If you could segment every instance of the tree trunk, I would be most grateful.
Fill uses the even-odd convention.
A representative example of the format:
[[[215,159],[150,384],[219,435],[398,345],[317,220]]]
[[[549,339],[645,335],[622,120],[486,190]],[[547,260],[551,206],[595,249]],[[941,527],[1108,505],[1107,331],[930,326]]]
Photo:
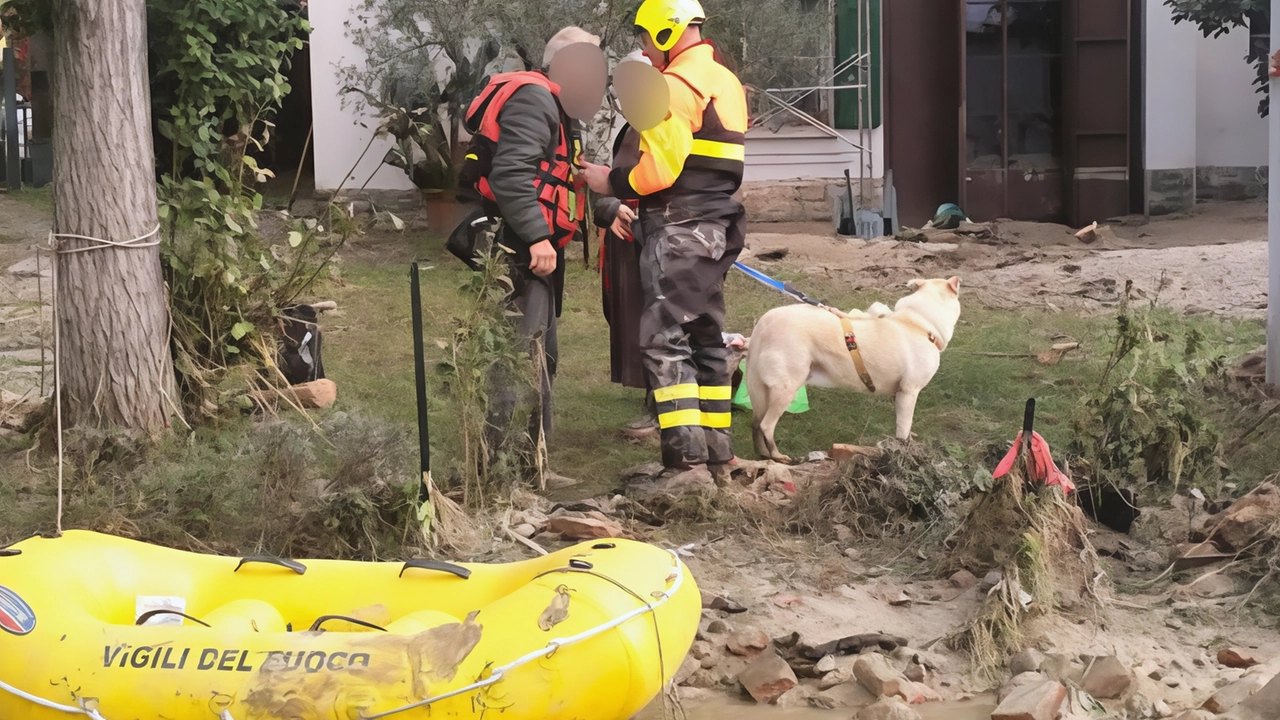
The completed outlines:
[[[53,0],[53,67],[52,92],[55,111],[53,192],[55,233],[79,235],[122,243],[152,232],[157,225],[157,201],[148,81],[145,0]],[[170,415],[176,412],[176,385],[169,348],[169,318],[157,246],[129,248],[104,247],[88,240],[61,238],[57,264],[59,331],[64,424],[157,431],[167,426]],[[82,252],[65,251],[93,247]]]

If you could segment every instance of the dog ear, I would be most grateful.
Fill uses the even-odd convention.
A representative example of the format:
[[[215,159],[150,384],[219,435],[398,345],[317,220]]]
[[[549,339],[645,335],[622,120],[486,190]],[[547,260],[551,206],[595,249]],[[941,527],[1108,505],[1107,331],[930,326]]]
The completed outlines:
[[[958,295],[959,291],[960,283],[960,279],[958,276],[954,276],[949,278],[947,282],[948,286],[954,294]]]
[[[911,279],[905,284],[908,289],[914,290],[918,289],[923,285],[925,281],[918,279]]]

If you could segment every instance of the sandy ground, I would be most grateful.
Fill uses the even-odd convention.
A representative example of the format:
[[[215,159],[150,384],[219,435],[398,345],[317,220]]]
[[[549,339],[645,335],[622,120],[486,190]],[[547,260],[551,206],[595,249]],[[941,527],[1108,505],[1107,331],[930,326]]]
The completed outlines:
[[[781,266],[850,283],[853,288],[888,288],[914,277],[961,275],[964,293],[989,306],[1009,309],[1032,307],[1089,312],[1102,310],[1118,301],[1127,281],[1132,281],[1139,297],[1156,298],[1167,306],[1190,312],[1209,312],[1241,317],[1264,317],[1267,297],[1266,208],[1262,202],[1204,204],[1193,214],[1157,219],[1131,218],[1123,225],[1102,228],[1096,241],[1085,245],[1074,236],[1074,229],[1058,225],[1007,221],[989,224],[993,237],[985,239],[949,236],[945,242],[900,242],[889,239],[870,241],[837,239],[824,224],[755,226],[748,239],[749,251],[744,261],[764,271]],[[770,262],[750,256],[785,248],[784,259]]]

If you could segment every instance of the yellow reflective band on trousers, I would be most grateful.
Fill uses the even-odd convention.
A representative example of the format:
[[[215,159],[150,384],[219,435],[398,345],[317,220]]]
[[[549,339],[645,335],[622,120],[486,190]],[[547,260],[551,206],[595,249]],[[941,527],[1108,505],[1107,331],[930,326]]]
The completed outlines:
[[[694,138],[690,155],[704,156],[717,159],[732,160],[743,162],[745,158],[745,145],[741,144]]]
[[[656,403],[661,403],[684,399],[699,399],[699,386],[694,383],[685,383],[681,384],[660,388],[654,390],[654,398]]]
[[[697,409],[683,409],[658,414],[658,420],[660,429],[667,429],[684,426],[699,426],[703,425],[703,414],[701,410]]]
[[[700,400],[719,401],[727,401],[732,399],[732,388],[729,386],[704,386],[698,388],[698,396]]]
[[[701,412],[702,419],[700,424],[705,427],[715,429],[725,429],[731,427],[731,413],[727,412]]]

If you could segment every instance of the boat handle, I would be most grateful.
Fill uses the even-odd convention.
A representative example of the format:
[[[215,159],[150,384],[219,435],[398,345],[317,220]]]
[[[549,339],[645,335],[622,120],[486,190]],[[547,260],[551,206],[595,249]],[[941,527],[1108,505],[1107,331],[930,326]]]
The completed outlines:
[[[414,558],[405,562],[398,576],[402,577],[405,571],[411,568],[440,571],[452,574],[463,579],[468,579],[472,572],[468,569],[451,563],[423,558]]]
[[[309,632],[315,632],[321,630],[321,625],[328,620],[340,620],[372,629],[386,632],[385,628],[370,622],[342,615],[325,615],[317,618],[309,628]]]
[[[307,567],[298,561],[270,556],[251,556],[242,558],[233,572],[237,572],[243,566],[248,563],[262,563],[273,564],[281,566],[291,570],[300,575],[306,572]]]
[[[209,624],[197,618],[179,611],[161,608],[145,612],[137,618],[135,625],[140,626],[144,625],[148,620],[155,616],[166,614],[177,615],[197,623],[206,627],[211,627]]]

